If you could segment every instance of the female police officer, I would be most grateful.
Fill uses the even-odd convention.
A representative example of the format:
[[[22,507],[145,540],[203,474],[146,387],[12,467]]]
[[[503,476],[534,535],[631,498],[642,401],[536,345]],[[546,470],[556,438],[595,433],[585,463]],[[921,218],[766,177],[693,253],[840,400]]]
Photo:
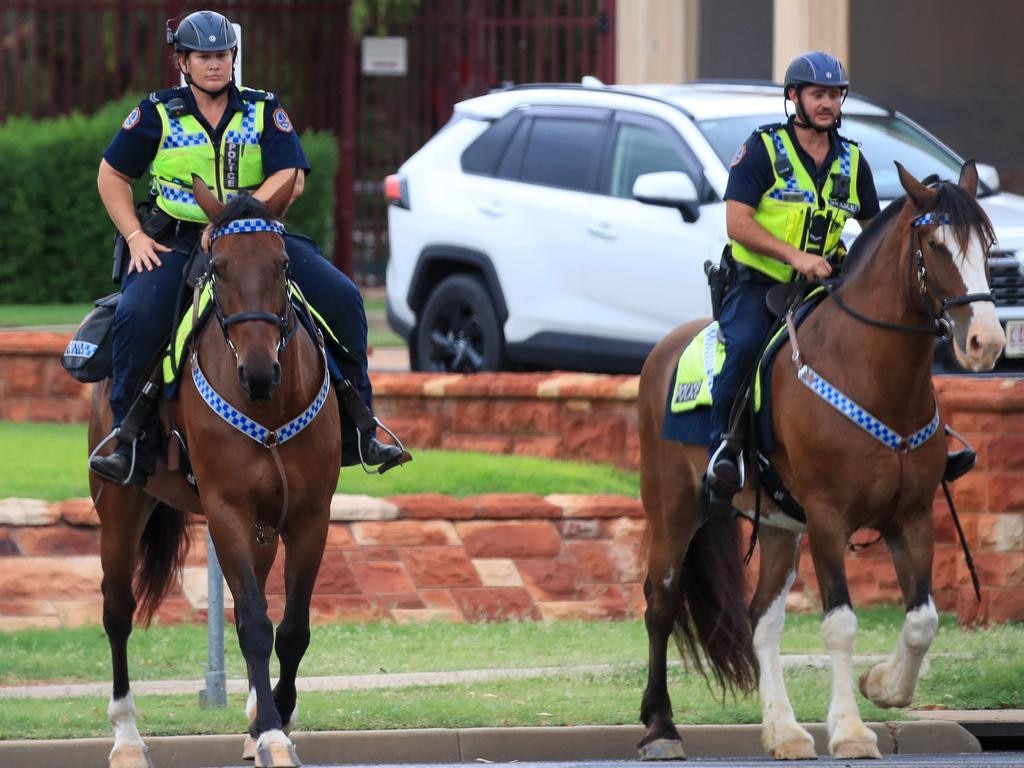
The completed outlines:
[[[232,66],[238,49],[235,31],[226,17],[209,10],[186,15],[173,33],[168,25],[167,41],[175,46],[175,62],[188,85],[153,93],[132,110],[104,154],[98,173],[98,190],[109,216],[126,241],[130,256],[113,327],[113,385],[110,399],[116,434],[143,379],[168,334],[185,265],[207,222],[187,183],[194,172],[209,183],[223,202],[239,194],[251,194],[264,201],[298,172],[292,200],[300,194],[309,165],[286,112],[271,93],[235,87]],[[360,415],[365,426],[371,401],[366,355],[366,318],[361,297],[354,283],[324,259],[311,239],[289,234],[285,238],[292,278],[325,320],[349,356],[338,363],[359,394],[345,399],[363,414],[350,414],[343,424],[351,424]],[[142,484],[155,467],[153,452],[126,440],[108,457],[92,457],[89,468],[107,480]],[[362,433],[357,451],[353,433],[344,435],[343,465],[358,463],[360,454],[366,464],[388,468],[409,458],[396,446],[378,442],[371,427]],[[152,175],[153,219],[142,226],[134,206],[130,181],[141,176],[149,166]]]

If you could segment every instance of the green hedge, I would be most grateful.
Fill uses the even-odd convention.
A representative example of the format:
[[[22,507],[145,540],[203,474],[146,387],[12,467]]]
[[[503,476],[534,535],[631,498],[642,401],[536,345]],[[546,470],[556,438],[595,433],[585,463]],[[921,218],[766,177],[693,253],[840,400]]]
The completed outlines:
[[[102,154],[125,116],[140,98],[136,96],[109,105],[92,116],[77,115],[44,121],[11,120],[0,126],[0,256],[0,303],[83,302],[113,291],[110,279],[112,243],[115,231],[98,196],[95,177]],[[319,242],[325,254],[333,252],[334,177],[338,163],[337,143],[331,134],[306,131],[301,140],[314,171],[307,180],[305,192],[289,212],[288,223],[290,230],[306,233]],[[148,180],[137,183],[137,199],[144,199]]]

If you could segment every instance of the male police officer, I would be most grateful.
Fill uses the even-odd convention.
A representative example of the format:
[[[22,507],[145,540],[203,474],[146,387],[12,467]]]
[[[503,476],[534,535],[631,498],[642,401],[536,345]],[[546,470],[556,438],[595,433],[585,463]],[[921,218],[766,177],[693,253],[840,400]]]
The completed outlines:
[[[836,57],[815,50],[795,58],[785,74],[786,113],[791,102],[795,112],[786,123],[761,127],[741,146],[733,160],[725,194],[727,226],[736,273],[734,284],[724,297],[719,323],[728,356],[720,374],[714,379],[710,459],[707,477],[713,501],[727,503],[741,487],[740,439],[725,433],[734,401],[763,344],[773,319],[764,301],[770,287],[802,275],[811,280],[829,277],[833,270],[829,260],[838,256],[843,226],[850,216],[865,224],[880,211],[872,174],[857,145],[837,133],[849,82],[846,71]]]
[[[293,200],[300,194],[310,167],[288,116],[271,92],[237,88],[233,80],[233,65],[237,50],[236,34],[227,17],[209,10],[187,15],[173,32],[168,24],[167,41],[175,46],[175,59],[187,85],[153,93],[131,112],[105,153],[98,172],[98,190],[109,215],[126,242],[130,255],[113,326],[113,383],[111,399],[115,431],[122,426],[138,387],[169,333],[183,270],[208,220],[190,191],[193,172],[206,181],[222,202],[244,193],[265,201],[295,176]],[[371,390],[366,361],[366,320],[361,296],[353,282],[324,259],[312,239],[285,234],[291,276],[345,349],[338,363],[358,394],[339,381],[339,400],[350,416],[343,419],[343,466],[362,462],[386,469],[410,458],[399,447],[378,442],[372,429]],[[90,469],[109,481],[142,484],[155,467],[153,451],[123,432],[113,455],[91,458]],[[139,221],[129,184],[149,167],[152,177],[153,214],[145,223]],[[364,426],[358,447],[352,422]]]

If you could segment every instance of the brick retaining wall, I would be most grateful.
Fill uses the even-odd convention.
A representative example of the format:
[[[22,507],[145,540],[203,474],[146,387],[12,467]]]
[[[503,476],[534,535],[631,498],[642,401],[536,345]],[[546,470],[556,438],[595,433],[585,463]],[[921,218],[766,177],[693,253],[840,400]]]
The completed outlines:
[[[637,377],[557,373],[451,375],[396,373],[374,375],[376,410],[410,445],[601,461],[636,470],[639,463],[635,408]],[[984,587],[983,602],[976,603],[942,492],[935,497],[936,549],[934,580],[937,604],[944,610],[956,610],[962,622],[1024,620],[1024,379],[941,376],[935,382],[943,417],[979,450],[979,467],[954,485],[954,496]],[[364,572],[401,574],[393,586],[416,586],[411,592],[347,591],[335,599],[336,610],[358,616],[392,615],[395,619],[452,609],[450,588],[419,587],[408,571],[417,547],[467,547],[461,537],[481,520],[519,524],[519,531],[558,533],[558,546],[545,555],[532,554],[514,606],[532,617],[553,617],[553,604],[572,603],[574,611],[637,615],[637,579],[633,572],[619,584],[605,581],[597,598],[593,578],[572,564],[581,547],[568,544],[591,540],[576,529],[581,525],[607,539],[608,516],[568,514],[535,497],[502,497],[502,502],[428,497],[396,497],[397,519],[377,522],[427,524],[450,533],[439,543],[360,544],[364,523],[339,520],[332,525],[332,542],[340,537],[357,545],[331,557],[345,561],[378,562],[367,554],[386,551],[391,566],[356,566]],[[58,358],[68,336],[48,333],[0,333],[0,419],[76,422],[88,417],[88,388],[73,381],[60,368]],[[898,588],[887,552],[881,543],[848,559],[851,590],[857,604],[898,600]],[[47,558],[31,541],[53,541],[58,549],[91,542],[95,532],[51,511],[54,540],[48,532],[26,533],[17,526],[0,526],[0,553]],[[793,605],[815,607],[817,602],[809,556],[804,556]],[[456,602],[459,615],[471,619],[493,615],[493,609],[473,609]],[[529,588],[540,569],[561,588]],[[643,515],[636,501],[629,510],[612,516],[633,522]],[[178,603],[183,619],[196,608]],[[605,599],[605,609],[580,605]],[[12,582],[0,582],[0,601]],[[419,614],[394,614],[396,610],[427,611]],[[466,584],[458,589],[486,589]],[[474,562],[472,573],[483,579]],[[348,590],[355,582],[341,580]]]

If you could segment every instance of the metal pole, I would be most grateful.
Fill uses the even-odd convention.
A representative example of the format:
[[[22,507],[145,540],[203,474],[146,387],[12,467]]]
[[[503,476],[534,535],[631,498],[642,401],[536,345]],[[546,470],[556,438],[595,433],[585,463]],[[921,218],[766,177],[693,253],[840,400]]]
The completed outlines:
[[[199,694],[201,708],[226,707],[226,684],[224,664],[224,611],[223,574],[217,557],[212,538],[207,529],[208,565],[208,667],[205,678],[206,686]]]

